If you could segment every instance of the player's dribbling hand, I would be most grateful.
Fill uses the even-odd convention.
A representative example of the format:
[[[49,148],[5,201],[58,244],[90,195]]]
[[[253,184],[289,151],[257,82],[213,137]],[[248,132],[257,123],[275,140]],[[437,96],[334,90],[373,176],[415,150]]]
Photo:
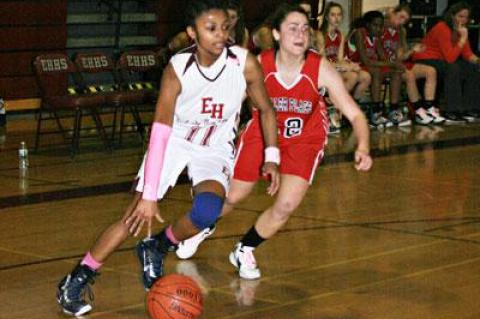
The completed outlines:
[[[267,193],[272,196],[278,191],[280,184],[280,177],[277,164],[270,162],[266,162],[263,166],[262,171],[264,176],[270,176],[271,183],[267,189]]]
[[[159,222],[163,223],[164,221],[161,216],[157,205],[156,201],[151,201],[140,199],[135,207],[125,221],[130,233],[135,237],[139,234],[143,227],[146,221],[147,225],[148,238],[151,236],[151,230],[152,218],[155,217]]]
[[[371,157],[368,152],[360,150],[356,150],[355,153],[354,157],[355,161],[355,168],[359,171],[367,171],[372,167],[373,161]]]

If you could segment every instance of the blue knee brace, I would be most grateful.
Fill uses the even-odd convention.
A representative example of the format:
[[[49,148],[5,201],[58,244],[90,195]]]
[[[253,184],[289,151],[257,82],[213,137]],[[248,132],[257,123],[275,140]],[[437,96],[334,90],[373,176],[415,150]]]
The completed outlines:
[[[193,206],[189,216],[194,226],[201,230],[206,228],[210,226],[216,222],[221,213],[223,205],[223,198],[214,193],[208,192],[204,192],[198,194],[194,196],[193,201]]]

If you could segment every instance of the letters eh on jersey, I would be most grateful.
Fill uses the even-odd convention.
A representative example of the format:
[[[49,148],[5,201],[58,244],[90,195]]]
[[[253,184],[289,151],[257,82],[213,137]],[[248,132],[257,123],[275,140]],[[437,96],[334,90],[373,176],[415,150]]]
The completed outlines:
[[[212,97],[205,97],[207,98],[202,98],[202,107],[201,114],[211,114],[211,118],[216,119],[222,119],[223,117],[223,112],[224,104],[222,103],[212,103],[213,99]]]

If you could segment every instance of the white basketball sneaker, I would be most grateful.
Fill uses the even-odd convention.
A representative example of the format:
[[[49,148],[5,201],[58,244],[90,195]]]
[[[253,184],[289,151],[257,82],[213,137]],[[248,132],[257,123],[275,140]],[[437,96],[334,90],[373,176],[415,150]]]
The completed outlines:
[[[181,259],[188,259],[192,257],[196,252],[200,244],[214,233],[216,228],[214,227],[212,228],[206,228],[201,231],[197,234],[190,238],[180,242],[176,251],[177,257]]]
[[[440,114],[438,108],[433,107],[429,107],[431,108],[427,109],[427,114],[433,119],[432,123],[435,124],[442,124],[446,119],[442,116]]]
[[[229,259],[232,265],[236,267],[239,272],[239,276],[244,279],[252,280],[257,279],[261,277],[261,273],[257,265],[253,252],[254,248],[252,247],[244,246],[240,243],[237,243],[233,251],[229,254]]]

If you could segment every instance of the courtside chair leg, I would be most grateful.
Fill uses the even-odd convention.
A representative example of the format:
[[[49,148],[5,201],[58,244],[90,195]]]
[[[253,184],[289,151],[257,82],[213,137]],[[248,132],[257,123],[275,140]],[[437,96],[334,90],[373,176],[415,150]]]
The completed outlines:
[[[95,123],[97,131],[103,142],[104,146],[107,151],[112,151],[112,148],[104,127],[101,119],[98,113],[96,108],[92,108],[91,111],[91,115]]]
[[[114,110],[112,124],[111,140],[112,144],[114,143],[115,139],[116,130],[117,114],[117,107],[115,107]]]
[[[62,124],[60,120],[60,118],[56,110],[54,110],[49,114],[53,114],[53,118],[54,117],[58,127],[61,133],[65,143],[68,143],[68,138],[67,133]]]
[[[79,149],[79,141],[81,125],[82,112],[81,109],[77,108],[75,113],[75,117],[74,124],[72,140],[71,153],[71,157],[74,158]]]
[[[139,133],[142,143],[144,139],[144,128],[140,115],[136,106],[134,105],[130,105],[129,107],[135,121],[137,128],[137,132]]]
[[[41,135],[41,129],[42,113],[43,113],[41,109],[38,109],[37,112],[37,124],[36,135],[35,139],[34,152],[38,152],[40,133]]]
[[[122,105],[120,108],[120,116],[119,139],[119,145],[122,145],[123,139],[123,132],[125,120],[125,105]]]

